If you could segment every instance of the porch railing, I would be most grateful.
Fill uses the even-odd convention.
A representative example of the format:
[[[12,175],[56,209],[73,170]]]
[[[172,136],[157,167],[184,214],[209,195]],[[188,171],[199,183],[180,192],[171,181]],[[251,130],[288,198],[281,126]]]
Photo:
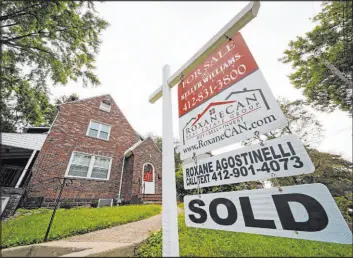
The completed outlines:
[[[0,186],[3,187],[15,187],[18,180],[22,173],[24,168],[20,167],[12,166],[0,166]]]

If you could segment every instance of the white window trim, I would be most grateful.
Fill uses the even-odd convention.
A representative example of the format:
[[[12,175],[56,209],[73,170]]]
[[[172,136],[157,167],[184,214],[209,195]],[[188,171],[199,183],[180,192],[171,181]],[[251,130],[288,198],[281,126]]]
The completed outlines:
[[[0,215],[2,214],[5,209],[10,198],[11,197],[1,197],[1,208]]]
[[[102,107],[102,103],[106,104],[108,104],[103,102],[105,101],[102,101],[100,105],[100,110],[107,112],[110,112],[111,110],[111,104],[109,105],[109,109],[104,109],[106,108]]]
[[[109,141],[111,130],[112,126],[109,124],[103,123],[96,120],[91,119],[89,123],[89,125],[86,132],[86,136],[96,139],[104,140],[105,141]],[[99,123],[98,134],[97,132],[97,137],[90,136],[89,133],[90,126],[92,122],[93,122]],[[107,139],[103,139],[98,137],[101,130],[101,124],[108,126],[109,126],[108,136]]]
[[[70,158],[69,163],[66,170],[65,175],[65,177],[70,178],[80,178],[84,179],[95,180],[108,181],[110,177],[112,162],[113,158],[111,157],[100,155],[82,152],[80,151],[73,151]],[[91,156],[91,159],[89,165],[89,169],[86,177],[77,176],[69,175],[70,166],[71,166],[74,154],[74,153],[78,153]],[[107,177],[106,179],[100,178],[91,177],[92,172],[95,159],[96,156],[110,159],[110,160]]]

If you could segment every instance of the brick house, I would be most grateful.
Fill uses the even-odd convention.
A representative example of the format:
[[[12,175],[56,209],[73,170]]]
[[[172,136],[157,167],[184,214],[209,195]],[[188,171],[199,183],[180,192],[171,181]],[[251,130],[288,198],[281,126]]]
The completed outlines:
[[[65,186],[62,195],[62,200],[66,199],[78,206],[87,206],[94,200],[105,199],[122,201],[128,204],[134,197],[139,198],[146,196],[161,196],[162,179],[161,178],[162,154],[151,138],[145,139],[134,130],[110,95],[104,95],[86,99],[78,100],[59,105],[57,114],[51,127],[47,129],[45,140],[37,154],[31,166],[31,173],[27,177],[26,193],[21,202],[21,206],[28,207],[52,207],[58,194],[60,184],[52,178],[58,177],[72,179],[72,184]],[[10,216],[13,211],[7,211]]]

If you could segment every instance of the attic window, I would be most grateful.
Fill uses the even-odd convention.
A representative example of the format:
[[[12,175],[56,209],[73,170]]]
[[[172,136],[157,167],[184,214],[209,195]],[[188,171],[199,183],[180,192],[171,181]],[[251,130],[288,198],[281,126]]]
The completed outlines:
[[[104,100],[104,101],[101,102],[100,109],[107,112],[110,112],[111,108],[111,103],[109,102]]]

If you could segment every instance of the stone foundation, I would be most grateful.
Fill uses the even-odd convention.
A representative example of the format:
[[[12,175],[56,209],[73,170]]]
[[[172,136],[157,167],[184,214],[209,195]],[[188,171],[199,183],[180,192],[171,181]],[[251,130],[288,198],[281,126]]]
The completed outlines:
[[[1,219],[7,218],[8,217],[14,215],[21,198],[24,191],[25,190],[21,188],[5,187],[1,187],[1,197],[9,197],[9,199],[7,202],[6,206],[3,211],[1,215]]]

